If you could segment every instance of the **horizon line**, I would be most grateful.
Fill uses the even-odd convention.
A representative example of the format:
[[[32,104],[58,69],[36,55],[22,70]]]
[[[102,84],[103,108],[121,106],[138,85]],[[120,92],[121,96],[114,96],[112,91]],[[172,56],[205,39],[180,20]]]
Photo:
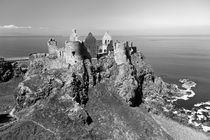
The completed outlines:
[[[112,35],[111,33],[111,36],[210,36],[210,34],[144,34],[128,35],[120,35],[114,34]],[[48,35],[0,35],[0,37],[28,37],[26,36],[31,37],[40,37],[44,36],[42,37],[53,36],[58,36],[58,37],[60,36],[65,37],[69,37],[69,35],[54,35],[50,34]],[[81,37],[88,36],[86,35],[82,35],[84,34],[78,36]],[[100,35],[96,34],[96,35],[93,36],[103,36],[103,34]]]

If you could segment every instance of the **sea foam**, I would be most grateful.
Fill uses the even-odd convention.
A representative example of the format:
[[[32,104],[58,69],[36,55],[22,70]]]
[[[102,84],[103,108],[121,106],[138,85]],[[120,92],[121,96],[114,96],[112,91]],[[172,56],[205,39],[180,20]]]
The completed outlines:
[[[180,79],[179,82],[182,83],[182,87],[185,89],[179,89],[179,90],[182,95],[183,96],[175,96],[173,100],[171,101],[173,102],[180,99],[185,100],[189,100],[187,99],[191,98],[195,96],[195,92],[192,90],[193,89],[191,88],[196,86],[196,83],[187,79]],[[177,88],[178,88],[178,87],[176,84]]]
[[[185,112],[186,115],[187,113],[188,119],[188,123],[195,126],[200,128],[205,132],[210,132],[210,101],[206,102],[203,102],[195,104],[193,108],[190,110],[189,110],[182,108],[181,110]],[[180,95],[173,97],[174,98],[170,101],[173,102],[181,99],[182,100],[187,100],[192,97],[195,96],[195,92],[191,89],[194,87],[196,87],[196,83],[187,79],[180,79],[179,82],[182,83],[182,88],[185,88],[183,89],[179,89],[177,85],[176,86],[181,94],[181,97]],[[176,111],[173,111],[173,114],[178,115],[180,114]],[[168,112],[170,111],[168,110],[166,111]],[[167,110],[163,110],[165,111]]]

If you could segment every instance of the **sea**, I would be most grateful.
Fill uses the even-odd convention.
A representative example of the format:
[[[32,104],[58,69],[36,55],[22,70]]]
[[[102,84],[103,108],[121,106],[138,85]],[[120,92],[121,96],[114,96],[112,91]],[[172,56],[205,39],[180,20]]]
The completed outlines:
[[[170,35],[168,36],[113,36],[113,40],[126,41],[124,40],[132,41],[137,48],[142,51],[145,56],[148,63],[152,65],[156,75],[161,77],[164,81],[169,83],[173,83],[177,85],[181,88],[182,84],[179,79],[187,79],[196,83],[196,87],[191,87],[195,94],[195,95],[187,100],[180,99],[175,102],[178,107],[182,107],[186,109],[193,109],[194,105],[202,102],[204,103],[210,101],[210,35],[186,35],[178,36]],[[69,40],[67,36],[4,36],[0,36],[0,56],[7,57],[12,57],[27,56],[32,53],[41,52],[47,52],[47,41],[52,37],[56,39],[60,47],[63,47],[65,40]],[[101,37],[100,35],[95,38],[100,39]],[[85,39],[81,36],[81,40]]]

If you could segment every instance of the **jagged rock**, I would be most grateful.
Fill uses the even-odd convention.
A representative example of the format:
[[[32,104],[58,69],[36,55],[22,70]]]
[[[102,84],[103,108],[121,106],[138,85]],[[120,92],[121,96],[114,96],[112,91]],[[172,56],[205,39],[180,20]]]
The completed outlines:
[[[136,97],[134,96],[136,96],[135,91],[138,87],[138,83],[134,76],[133,74],[132,76],[133,70],[133,69],[129,68],[132,66],[128,65],[120,65],[119,68],[119,72],[116,78],[115,83],[115,87],[117,88],[118,92],[119,95],[124,98],[126,102],[130,105],[132,104],[131,99]]]

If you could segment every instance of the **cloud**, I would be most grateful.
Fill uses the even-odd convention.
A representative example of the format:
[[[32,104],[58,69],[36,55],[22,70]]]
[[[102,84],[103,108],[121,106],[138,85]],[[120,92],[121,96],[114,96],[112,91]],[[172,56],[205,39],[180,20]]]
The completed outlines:
[[[31,29],[33,27],[29,26],[22,26],[8,25],[2,25],[4,26],[0,26],[0,29]]]
[[[49,29],[48,27],[39,27],[40,30],[44,30]]]

